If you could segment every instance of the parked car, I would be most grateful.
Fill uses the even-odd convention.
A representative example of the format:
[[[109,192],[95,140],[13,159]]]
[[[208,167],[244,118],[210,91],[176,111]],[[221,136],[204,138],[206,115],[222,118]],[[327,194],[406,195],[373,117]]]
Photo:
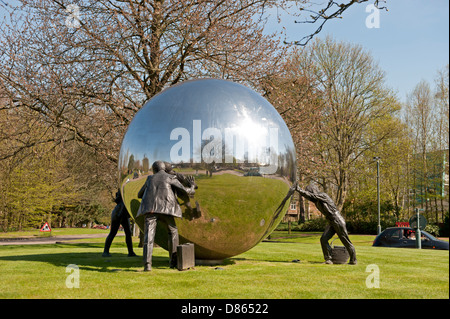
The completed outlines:
[[[415,229],[408,227],[393,227],[391,228],[387,228],[376,237],[373,243],[373,246],[393,247],[402,248],[416,248],[416,233]],[[449,242],[443,241],[436,238],[430,234],[425,231],[421,231],[421,247],[424,249],[432,249],[449,250]]]

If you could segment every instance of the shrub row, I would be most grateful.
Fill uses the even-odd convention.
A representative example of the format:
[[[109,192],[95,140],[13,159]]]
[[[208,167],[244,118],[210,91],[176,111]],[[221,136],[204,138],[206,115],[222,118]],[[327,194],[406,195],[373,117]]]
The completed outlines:
[[[347,220],[346,223],[347,229],[349,233],[358,234],[364,234],[377,235],[377,226],[378,222],[375,220],[370,221],[358,220]],[[299,223],[291,223],[291,231],[314,231],[323,232],[327,223],[326,218],[318,218]],[[424,230],[435,236],[449,237],[449,218],[447,214],[442,224],[438,225],[432,224],[428,224]],[[380,221],[381,228],[384,229],[395,226],[396,222],[395,217],[390,217],[384,218]],[[276,230],[283,230],[285,231],[289,229],[288,223],[280,223]]]

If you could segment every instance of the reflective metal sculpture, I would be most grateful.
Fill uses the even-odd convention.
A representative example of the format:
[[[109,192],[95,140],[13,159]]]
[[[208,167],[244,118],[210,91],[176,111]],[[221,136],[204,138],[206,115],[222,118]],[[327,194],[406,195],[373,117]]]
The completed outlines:
[[[253,247],[271,233],[281,220],[288,208],[289,202],[281,203],[296,179],[295,149],[289,130],[281,117],[270,103],[254,91],[242,85],[228,81],[215,79],[201,79],[181,83],[165,90],[147,102],[132,120],[122,142],[119,161],[120,187],[125,205],[131,216],[143,231],[143,220],[135,219],[140,203],[137,195],[150,172],[153,161],[159,160],[170,163],[179,180],[183,183],[183,176],[194,175],[197,188],[193,198],[178,198],[184,217],[176,219],[181,244],[188,242],[195,244],[196,259],[219,260],[240,254]],[[157,228],[155,242],[167,250],[168,232],[162,227]]]

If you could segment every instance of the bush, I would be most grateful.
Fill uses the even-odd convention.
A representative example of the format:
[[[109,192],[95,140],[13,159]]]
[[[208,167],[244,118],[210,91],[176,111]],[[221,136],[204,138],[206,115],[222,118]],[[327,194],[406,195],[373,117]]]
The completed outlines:
[[[440,235],[439,234],[440,230],[438,225],[432,224],[427,224],[423,231],[425,231],[436,237]]]
[[[347,229],[349,233],[358,234],[364,234],[377,235],[377,229],[378,223],[377,219],[371,218],[372,219],[359,220],[347,218],[346,221]],[[380,224],[382,229],[383,230],[389,227],[394,227],[397,220],[394,216],[381,216]]]
[[[325,230],[325,226],[327,225],[327,222],[325,218],[319,218],[315,219],[309,220],[299,224],[297,228],[301,231],[321,231],[321,232]]]
[[[276,228],[277,231],[288,231],[289,229],[289,223],[287,222],[281,222]],[[298,226],[295,225],[295,222],[291,222],[291,231],[299,231]]]
[[[443,224],[441,226],[439,231],[439,235],[443,237],[449,237],[449,232],[450,234],[449,227],[449,213],[447,213],[444,218]]]
[[[377,232],[377,228],[378,222],[376,221],[358,221],[356,220],[352,221],[351,220],[346,222],[348,232],[350,233],[365,234],[376,234]]]

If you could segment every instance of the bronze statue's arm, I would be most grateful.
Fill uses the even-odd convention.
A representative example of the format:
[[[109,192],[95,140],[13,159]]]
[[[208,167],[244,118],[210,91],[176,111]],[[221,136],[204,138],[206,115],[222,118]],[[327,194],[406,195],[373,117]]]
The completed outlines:
[[[314,203],[316,203],[321,202],[326,203],[329,205],[335,205],[327,194],[323,193],[314,193],[304,190],[297,186],[297,190],[301,196]]]
[[[138,193],[138,198],[142,198],[146,188],[147,188],[147,179],[146,181]]]
[[[187,189],[187,192],[189,196],[193,196],[195,193],[195,189],[199,188],[198,187],[195,182],[195,178],[191,175],[190,175],[186,178],[188,182],[188,183],[190,186],[191,187]]]
[[[188,188],[187,188],[181,184],[179,180],[178,180],[175,175],[170,181],[170,184],[178,190],[179,190],[183,193],[188,194],[186,195],[193,196],[195,193],[195,186],[194,177],[192,176],[188,176],[187,179],[188,182],[191,186]]]
[[[312,202],[316,202],[318,199],[314,194],[304,190],[299,186],[297,181],[296,181],[291,188],[290,191],[296,191],[303,197]]]

